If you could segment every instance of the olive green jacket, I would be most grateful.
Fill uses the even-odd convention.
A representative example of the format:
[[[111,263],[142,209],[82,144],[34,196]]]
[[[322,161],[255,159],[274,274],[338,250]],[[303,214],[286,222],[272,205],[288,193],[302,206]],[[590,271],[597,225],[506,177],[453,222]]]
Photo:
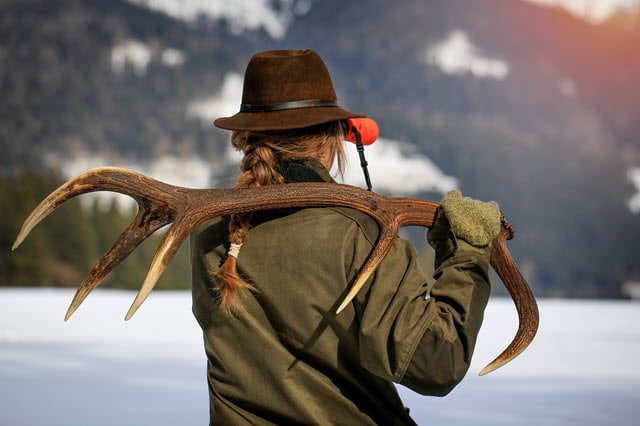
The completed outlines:
[[[437,255],[445,260],[438,265],[433,280],[429,280],[418,270],[416,250],[408,241],[398,238],[388,255],[351,304],[338,316],[335,312],[371,251],[379,232],[377,222],[360,212],[345,208],[309,208],[258,215],[238,255],[238,271],[259,290],[255,293],[245,291],[234,316],[226,315],[219,310],[214,273],[224,259],[228,245],[227,219],[213,219],[201,227],[191,240],[193,280],[193,311],[204,333],[204,343],[207,356],[211,423],[218,425],[304,424],[309,425],[404,425],[413,423],[402,403],[393,382],[402,384],[422,394],[445,395],[461,380],[467,371],[490,291],[487,255],[461,250]],[[295,167],[285,172],[291,180],[329,180],[327,172],[316,168],[318,179]],[[454,251],[454,242],[442,250]]]

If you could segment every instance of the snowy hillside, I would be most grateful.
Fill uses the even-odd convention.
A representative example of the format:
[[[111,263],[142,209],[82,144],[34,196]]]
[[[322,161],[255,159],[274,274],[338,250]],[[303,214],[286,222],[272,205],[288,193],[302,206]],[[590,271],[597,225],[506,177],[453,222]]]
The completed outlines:
[[[232,2],[225,0],[191,0],[186,2],[171,0],[128,0],[132,3],[147,7],[151,9],[161,11],[175,18],[187,21],[195,21],[201,17],[205,17],[209,19],[225,19],[229,21],[231,29],[234,33],[239,34],[245,31],[262,28],[273,38],[280,38],[284,35],[291,20],[294,16],[306,13],[311,6],[311,0],[296,1],[288,0],[279,0],[279,10],[274,10],[273,3],[267,0],[236,0]]]
[[[0,289],[0,411],[0,425],[143,425],[208,424],[208,401],[205,374],[206,365],[199,330],[190,311],[190,294],[186,292],[154,292],[130,322],[121,320],[136,294],[127,291],[99,290],[90,296],[76,314],[66,324],[62,319],[74,292],[68,290],[28,290]],[[505,347],[515,333],[516,319],[512,302],[496,297],[490,301],[471,371],[462,383],[446,398],[422,397],[400,388],[403,398],[419,424],[476,425],[557,425],[568,426],[635,425],[640,414],[640,369],[637,364],[640,354],[640,304],[628,302],[540,300],[541,326],[535,341],[525,353],[511,363],[485,377],[477,377],[478,371]]]
[[[144,6],[154,10],[162,11],[175,18],[193,21],[203,16],[213,19],[225,18],[233,22],[233,27],[239,32],[245,30],[254,30],[262,26],[274,39],[283,36],[292,17],[306,13],[312,5],[312,0],[279,0],[277,3],[279,11],[274,10],[273,4],[266,0],[236,0],[232,2],[224,0],[191,0],[186,2],[174,0],[128,0],[132,3]],[[577,15],[594,22],[599,22],[614,13],[617,8],[626,8],[637,4],[638,0],[524,0],[550,7],[561,7]]]

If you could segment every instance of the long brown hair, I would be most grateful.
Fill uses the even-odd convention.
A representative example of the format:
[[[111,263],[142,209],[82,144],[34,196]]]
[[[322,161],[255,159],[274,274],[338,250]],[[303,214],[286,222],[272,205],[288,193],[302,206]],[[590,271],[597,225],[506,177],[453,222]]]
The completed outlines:
[[[343,172],[345,157],[343,142],[344,134],[340,122],[333,122],[306,128],[282,131],[259,132],[236,131],[231,134],[231,144],[245,154],[241,166],[241,173],[236,183],[237,188],[264,186],[284,183],[284,179],[277,169],[278,164],[285,161],[319,158],[320,154],[325,152],[336,161],[339,172]],[[236,268],[237,256],[228,253],[226,259],[215,275],[218,280],[217,289],[220,295],[220,305],[223,311],[229,313],[234,311],[237,301],[237,291],[241,289],[256,291],[255,287],[239,276]],[[252,213],[230,214],[229,221],[229,243],[237,247],[242,244],[251,226]]]

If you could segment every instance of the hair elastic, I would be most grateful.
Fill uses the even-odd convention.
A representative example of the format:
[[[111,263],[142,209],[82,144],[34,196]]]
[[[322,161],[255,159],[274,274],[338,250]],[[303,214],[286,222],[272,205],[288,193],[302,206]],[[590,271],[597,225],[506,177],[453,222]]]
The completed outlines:
[[[237,259],[238,257],[239,252],[242,245],[242,243],[240,244],[231,243],[228,252],[228,256],[231,256]]]

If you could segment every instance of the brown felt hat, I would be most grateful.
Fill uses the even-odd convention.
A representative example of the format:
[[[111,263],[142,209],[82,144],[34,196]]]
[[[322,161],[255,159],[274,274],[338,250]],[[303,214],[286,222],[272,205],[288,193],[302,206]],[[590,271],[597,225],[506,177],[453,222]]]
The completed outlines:
[[[314,50],[272,50],[259,53],[252,57],[246,68],[240,112],[230,117],[217,118],[214,122],[215,126],[223,129],[232,130],[262,131],[296,129],[351,118],[365,117],[362,115],[353,113],[339,107],[336,95],[328,69],[319,55]]]

